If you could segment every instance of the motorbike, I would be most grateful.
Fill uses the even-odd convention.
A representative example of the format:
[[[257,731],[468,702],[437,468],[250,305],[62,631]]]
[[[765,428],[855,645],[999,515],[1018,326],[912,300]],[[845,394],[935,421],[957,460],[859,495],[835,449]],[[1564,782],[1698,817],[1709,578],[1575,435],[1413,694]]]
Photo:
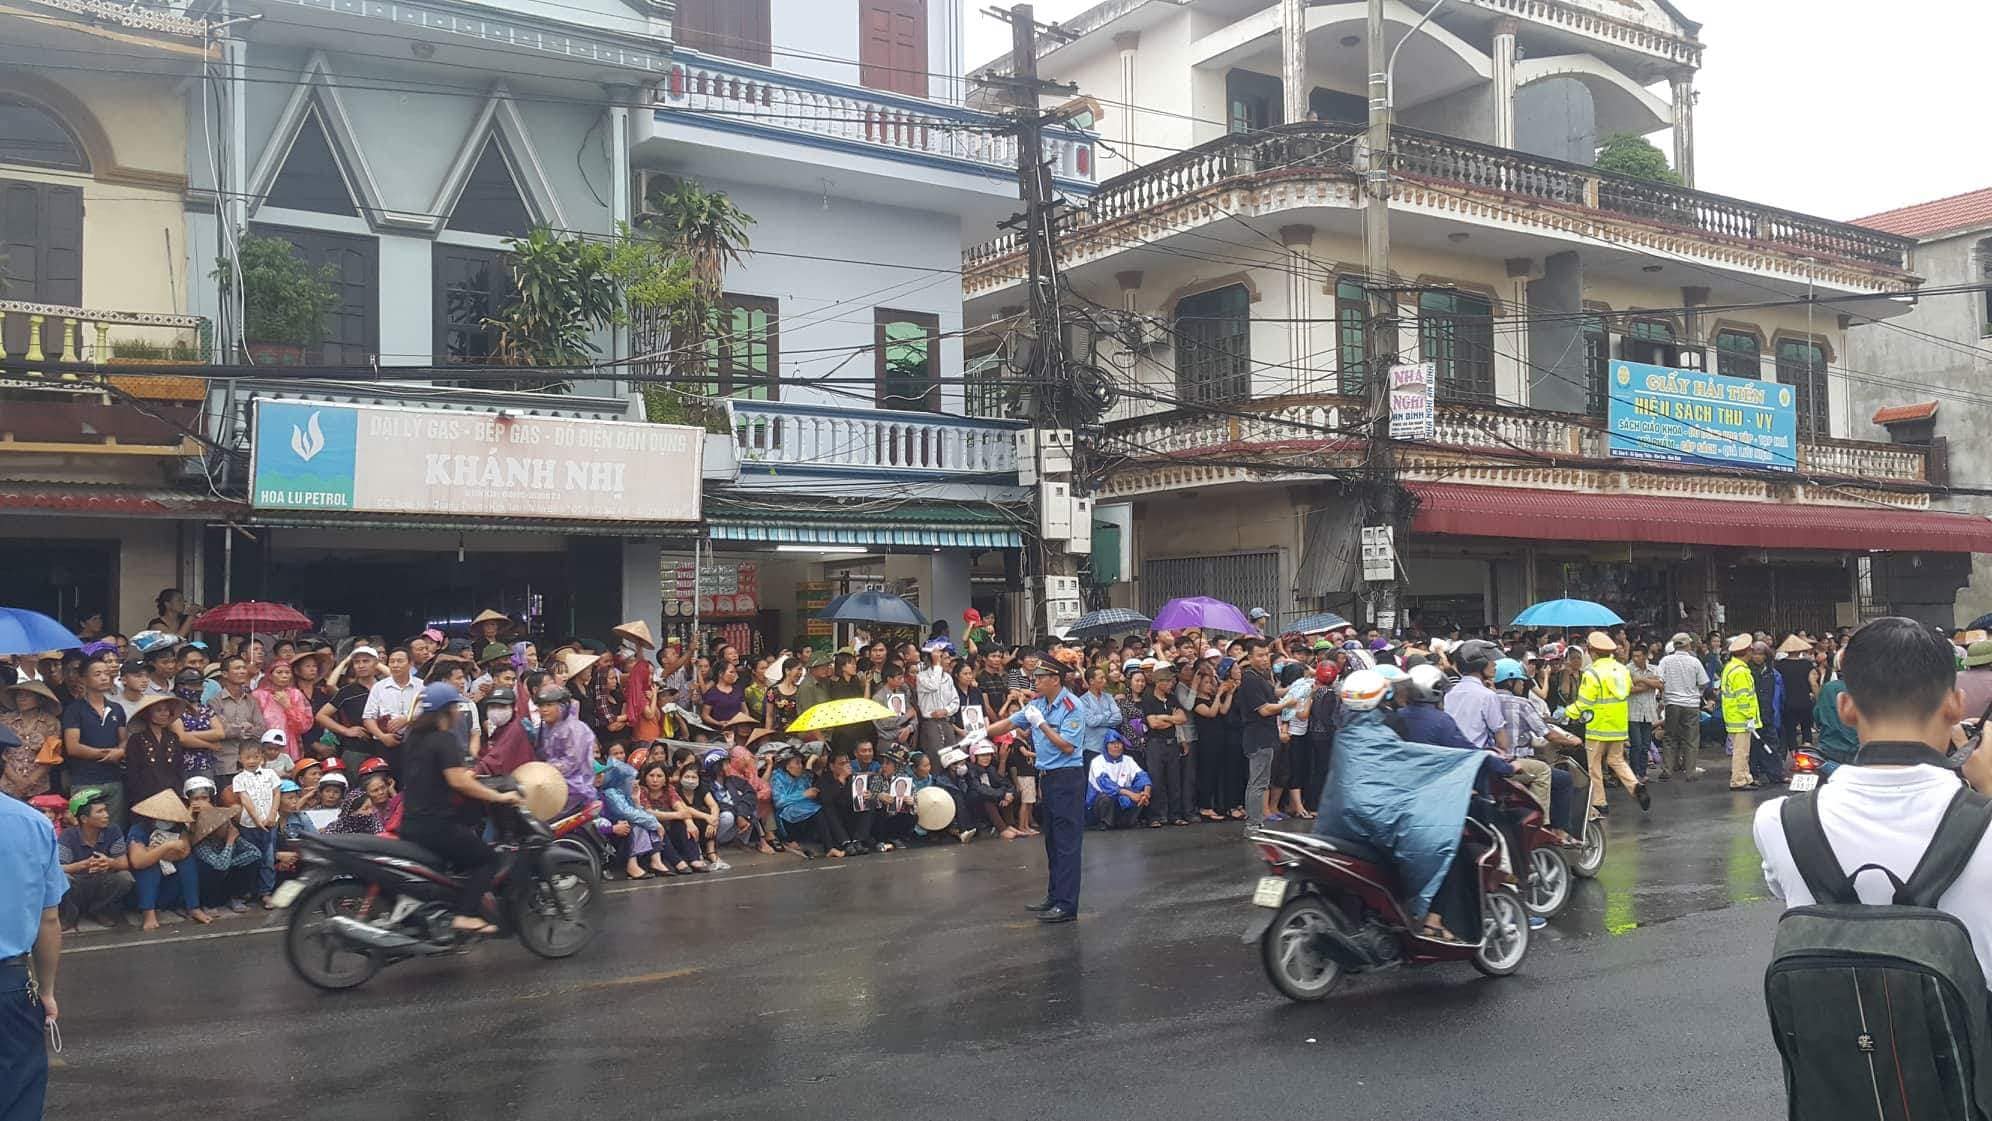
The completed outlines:
[[[290,910],[284,946],[290,967],[306,982],[325,991],[357,988],[391,963],[456,951],[476,937],[451,930],[459,882],[439,858],[409,841],[368,835],[310,834],[300,838],[301,875],[279,887],[274,903]],[[483,914],[506,937],[516,937],[530,952],[545,958],[566,958],[584,949],[598,933],[602,893],[601,864],[577,849],[558,844],[552,830],[520,806],[491,805],[487,814],[498,836],[494,847],[499,861]],[[508,777],[479,780],[498,790],[517,789]]]
[[[1483,974],[1496,977],[1510,975],[1521,966],[1531,943],[1528,911],[1516,886],[1508,842],[1497,828],[1469,816],[1457,856],[1471,871],[1471,896],[1480,938],[1474,942],[1434,940],[1421,934],[1421,917],[1407,914],[1392,859],[1374,846],[1348,838],[1257,829],[1247,835],[1269,869],[1256,886],[1251,903],[1268,911],[1248,925],[1243,941],[1258,943],[1262,965],[1273,987],[1292,1001],[1323,1000],[1345,976],[1397,967],[1468,961]]]
[[[1793,753],[1788,789],[1792,793],[1801,793],[1814,790],[1826,780],[1833,766],[1821,756],[1806,750],[1799,750]]]
[[[592,801],[545,824],[554,837],[553,847],[569,849],[590,859],[605,875],[610,866],[611,850],[597,832],[593,824],[601,812],[602,802]]]
[[[1603,864],[1607,854],[1607,838],[1603,817],[1588,811],[1580,837],[1581,845],[1568,859],[1571,872],[1582,878],[1595,878]],[[1586,797],[1590,782],[1589,774],[1582,760],[1572,753],[1565,752],[1555,755],[1551,764],[1566,771],[1571,778],[1573,795],[1580,798]]]
[[[1494,787],[1494,801],[1503,820],[1503,831],[1511,851],[1519,854],[1518,877],[1522,882],[1522,899],[1529,913],[1545,920],[1554,918],[1567,907],[1573,892],[1573,862],[1550,828],[1548,816],[1525,787],[1509,779],[1501,779]]]

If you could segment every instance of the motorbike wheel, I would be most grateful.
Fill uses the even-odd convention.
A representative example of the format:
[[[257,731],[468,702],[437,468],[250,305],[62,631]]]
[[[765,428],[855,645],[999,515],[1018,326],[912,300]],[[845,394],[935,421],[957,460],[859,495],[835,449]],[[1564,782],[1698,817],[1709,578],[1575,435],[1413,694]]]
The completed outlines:
[[[570,834],[553,840],[552,845],[555,849],[565,849],[582,855],[596,864],[598,868],[607,869],[607,853],[595,842],[577,834]]]
[[[1322,950],[1319,936],[1340,927],[1337,917],[1320,898],[1303,894],[1284,905],[1260,940],[1262,963],[1269,980],[1281,994],[1294,1001],[1313,1001],[1326,997],[1343,976],[1342,966]]]
[[[511,923],[522,944],[531,952],[543,958],[556,959],[571,956],[586,947],[598,933],[602,898],[602,870],[593,858],[557,845],[549,849],[550,880],[533,875],[511,899]],[[553,896],[556,890],[562,894],[571,916],[563,918]]]
[[[1531,934],[1527,919],[1527,910],[1518,894],[1511,888],[1503,887],[1486,893],[1483,898],[1483,931],[1481,947],[1472,958],[1472,965],[1485,975],[1497,977],[1510,975],[1518,969],[1528,951]]]
[[[1605,859],[1607,848],[1605,825],[1601,818],[1593,816],[1587,820],[1581,839],[1583,843],[1575,859],[1570,861],[1571,870],[1577,875],[1586,878],[1595,878]]]
[[[1524,902],[1530,913],[1546,919],[1555,918],[1567,905],[1572,895],[1571,867],[1569,861],[1560,850],[1548,847],[1534,849],[1529,858],[1529,878]]]
[[[331,992],[354,988],[372,978],[383,967],[380,958],[369,950],[352,946],[330,928],[327,920],[335,916],[355,918],[366,893],[365,886],[354,880],[333,880],[310,891],[292,906],[285,938],[285,955],[294,972],[312,986]]]

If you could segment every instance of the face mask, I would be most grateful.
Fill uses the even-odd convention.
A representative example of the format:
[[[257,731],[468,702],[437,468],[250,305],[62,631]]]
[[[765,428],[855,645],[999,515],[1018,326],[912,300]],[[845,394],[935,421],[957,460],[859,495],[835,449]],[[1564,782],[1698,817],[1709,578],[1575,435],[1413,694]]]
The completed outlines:
[[[634,643],[624,642],[620,647],[620,654],[626,658],[633,657],[637,654],[637,649]]]
[[[494,731],[501,726],[507,723],[513,718],[514,710],[508,706],[493,706],[487,709],[487,723],[490,730]]]
[[[954,765],[950,769],[951,773],[957,777],[964,776],[967,772],[967,765],[958,763]]]
[[[680,786],[685,789],[694,789],[699,785],[699,780],[697,776],[688,775],[680,778],[679,782]]]

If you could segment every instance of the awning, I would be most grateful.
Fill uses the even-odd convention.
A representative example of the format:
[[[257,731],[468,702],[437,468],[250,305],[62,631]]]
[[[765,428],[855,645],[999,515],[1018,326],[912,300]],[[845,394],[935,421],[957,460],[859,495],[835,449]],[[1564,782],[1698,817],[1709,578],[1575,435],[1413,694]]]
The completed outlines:
[[[1992,552],[1992,520],[1974,515],[1892,509],[1874,505],[1847,506],[1577,493],[1441,483],[1409,484],[1420,503],[1411,528],[1414,533],[1568,541],[1644,542],[1764,548],[1953,553]]]
[[[249,507],[238,500],[155,487],[145,487],[110,484],[73,484],[46,482],[0,483],[0,510],[19,512],[108,517],[210,518],[243,516]]]
[[[859,504],[847,509],[827,506],[736,504],[715,501],[707,512],[710,537],[714,542],[789,544],[879,548],[900,547],[995,549],[1021,548],[1022,540],[1016,514],[989,504],[907,505],[885,510],[869,510]]]

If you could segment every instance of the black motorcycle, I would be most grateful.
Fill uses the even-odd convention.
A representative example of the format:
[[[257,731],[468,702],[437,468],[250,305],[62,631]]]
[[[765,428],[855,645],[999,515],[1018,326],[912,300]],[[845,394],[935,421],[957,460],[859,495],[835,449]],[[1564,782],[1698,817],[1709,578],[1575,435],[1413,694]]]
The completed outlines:
[[[357,987],[394,962],[455,951],[476,938],[451,929],[460,882],[437,856],[405,840],[365,835],[307,834],[300,838],[300,877],[281,886],[275,902],[291,909],[284,948],[293,971],[315,987],[334,991]],[[572,847],[558,844],[553,831],[520,806],[492,804],[488,815],[496,829],[498,864],[483,916],[541,958],[566,958],[587,947],[598,931],[603,885],[600,865]],[[508,778],[480,780],[497,789],[517,789]]]

